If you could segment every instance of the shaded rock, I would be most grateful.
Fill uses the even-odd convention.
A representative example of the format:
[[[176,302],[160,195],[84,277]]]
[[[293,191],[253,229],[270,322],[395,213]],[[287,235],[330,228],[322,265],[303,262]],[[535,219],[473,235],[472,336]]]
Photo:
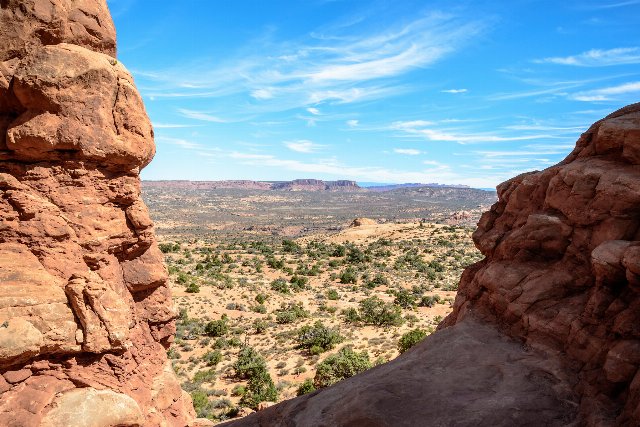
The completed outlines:
[[[565,426],[574,418],[577,411],[577,404],[570,387],[570,378],[565,378],[559,365],[549,362],[535,352],[525,350],[518,341],[506,337],[492,328],[470,319],[430,336],[417,346],[391,362],[377,367],[327,388],[259,411],[228,425],[241,426],[414,426],[418,425],[469,426]]]

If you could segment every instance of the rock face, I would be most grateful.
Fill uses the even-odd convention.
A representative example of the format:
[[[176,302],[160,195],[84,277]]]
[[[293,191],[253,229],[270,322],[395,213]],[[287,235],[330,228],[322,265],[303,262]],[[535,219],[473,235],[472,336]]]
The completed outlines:
[[[163,259],[155,241],[153,226],[140,195],[139,171],[152,159],[155,150],[151,125],[130,73],[115,59],[115,30],[104,0],[0,0],[0,425],[5,426],[185,426],[195,417],[189,396],[182,392],[166,357],[166,348],[173,338],[175,313],[172,307]]]
[[[499,201],[481,219],[473,239],[486,258],[464,270],[452,314],[441,323],[438,331],[395,360],[323,390],[276,405],[233,423],[238,426],[304,425],[379,426],[448,425],[524,426],[553,425],[622,426],[640,425],[640,187],[640,103],[625,107],[593,125],[578,141],[575,150],[561,163],[543,171],[524,174],[498,186]]]

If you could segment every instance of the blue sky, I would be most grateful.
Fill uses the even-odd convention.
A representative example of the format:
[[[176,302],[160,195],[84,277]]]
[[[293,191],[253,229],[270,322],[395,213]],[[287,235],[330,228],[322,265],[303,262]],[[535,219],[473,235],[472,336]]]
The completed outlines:
[[[640,99],[640,0],[534,1],[289,0],[179,1],[108,0],[118,32],[119,59],[133,74],[155,128],[157,157],[142,173],[143,179],[181,179],[204,180],[233,179],[282,180],[298,178],[351,179],[362,182],[435,182],[489,188],[521,172],[546,168],[567,156],[579,135],[593,122],[616,109]]]

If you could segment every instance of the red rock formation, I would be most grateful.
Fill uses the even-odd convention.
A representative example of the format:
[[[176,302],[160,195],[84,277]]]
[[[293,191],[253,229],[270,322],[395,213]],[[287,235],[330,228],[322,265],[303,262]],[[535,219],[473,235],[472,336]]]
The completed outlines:
[[[640,425],[640,297],[640,103],[619,110],[593,125],[578,141],[574,150],[563,162],[546,170],[522,175],[498,186],[499,201],[483,215],[473,240],[486,257],[483,261],[467,269],[461,282],[453,313],[446,320],[443,326],[459,323],[471,315],[500,326],[508,335],[522,339],[526,345],[540,349],[549,354],[558,354],[576,376],[575,392],[580,396],[580,413],[583,421],[590,425]]]
[[[395,360],[323,390],[276,405],[233,423],[238,426],[298,425],[387,426],[443,425],[532,426],[546,425],[640,426],[640,172],[640,103],[625,107],[593,125],[578,141],[575,149],[562,163],[540,172],[526,173],[498,186],[499,201],[483,215],[473,238],[486,259],[464,270],[453,312],[440,326],[438,331]]]
[[[130,73],[115,59],[115,30],[104,0],[3,0],[0,9],[0,426],[133,426],[186,425],[195,417],[189,396],[182,391],[166,357],[166,348],[173,338],[175,314],[171,302],[163,259],[155,241],[153,226],[140,195],[139,171],[154,157],[153,130]]]

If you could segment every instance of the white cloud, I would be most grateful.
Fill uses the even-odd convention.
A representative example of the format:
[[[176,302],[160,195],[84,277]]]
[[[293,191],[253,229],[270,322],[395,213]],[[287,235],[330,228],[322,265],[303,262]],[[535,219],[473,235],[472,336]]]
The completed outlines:
[[[443,90],[440,92],[454,94],[465,93],[469,91],[465,88],[460,88],[462,89],[451,89]]]
[[[228,121],[208,113],[196,111],[185,109],[178,109],[178,111],[182,116],[193,119],[198,120],[217,123],[225,123]]]
[[[598,101],[609,101],[614,100],[623,96],[640,92],[640,82],[630,82],[614,86],[580,92],[570,95],[570,98],[574,100],[587,102]]]
[[[303,153],[312,153],[316,152],[324,147],[323,145],[317,144],[311,141],[307,140],[298,140],[296,141],[288,141],[282,142],[286,147],[293,151]]]
[[[595,10],[602,9],[607,9],[616,8],[635,5],[640,4],[640,0],[628,0],[624,1],[610,3],[606,3],[598,2],[598,4],[587,5],[583,5],[582,8],[587,9]]]
[[[359,120],[351,119],[353,120],[347,120],[346,123],[349,127],[357,127],[359,124]]]
[[[407,148],[394,148],[393,150],[394,152],[399,154],[415,156],[416,155],[420,155],[422,152],[420,150]]]
[[[186,124],[182,124],[164,123],[154,122],[152,126],[156,129],[162,129],[183,128],[187,128],[200,126],[201,125]]]
[[[554,136],[547,134],[517,135],[501,135],[485,133],[458,133],[447,129],[441,130],[435,129],[432,122],[417,120],[419,121],[395,122],[391,125],[391,129],[403,132],[409,135],[417,136],[431,141],[452,142],[463,144],[490,142],[498,142],[519,141],[554,138]]]
[[[274,97],[274,93],[273,89],[269,89],[261,88],[263,89],[258,89],[254,90],[250,93],[253,98],[260,100],[266,100],[271,99]]]
[[[351,103],[384,98],[411,90],[411,88],[391,84],[391,80],[416,69],[432,65],[458,49],[484,31],[486,24],[479,19],[469,19],[441,13],[433,13],[417,17],[411,22],[393,23],[385,27],[371,26],[365,31],[341,28],[331,28],[332,34],[315,35],[296,43],[275,40],[271,37],[259,38],[238,49],[236,56],[230,55],[227,62],[212,64],[210,59],[203,57],[170,69],[134,72],[142,84],[138,84],[145,96],[166,97],[221,97],[239,94],[244,94],[262,102],[257,105],[242,106],[244,112],[250,109],[277,111],[309,106],[324,102]],[[379,82],[386,79],[386,85]]]
[[[312,107],[310,107],[306,109],[308,112],[314,115],[320,115],[320,113],[319,109]]]
[[[640,47],[630,47],[628,48],[616,48],[607,50],[593,49],[576,55],[563,57],[550,57],[533,61],[539,63],[549,63],[565,65],[589,67],[606,66],[629,64],[635,64],[640,63]]]

